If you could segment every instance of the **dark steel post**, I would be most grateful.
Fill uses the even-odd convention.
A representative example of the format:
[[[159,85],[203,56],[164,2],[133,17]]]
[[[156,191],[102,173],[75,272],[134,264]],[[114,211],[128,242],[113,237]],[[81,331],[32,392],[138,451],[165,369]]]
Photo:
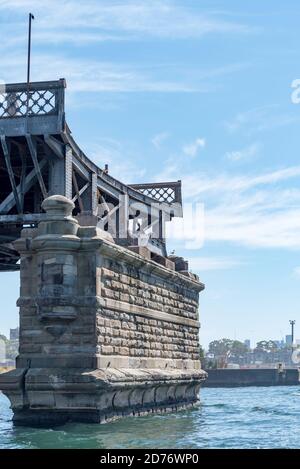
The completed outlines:
[[[294,342],[294,326],[296,321],[294,320],[290,320],[289,323],[290,321],[291,328],[291,332],[292,346],[293,348]]]
[[[33,18],[34,20],[34,17],[32,13],[29,13],[29,20],[28,39],[28,48],[27,67],[27,102],[26,115],[28,118],[29,106],[29,100],[30,82],[30,71],[31,51],[31,23]]]

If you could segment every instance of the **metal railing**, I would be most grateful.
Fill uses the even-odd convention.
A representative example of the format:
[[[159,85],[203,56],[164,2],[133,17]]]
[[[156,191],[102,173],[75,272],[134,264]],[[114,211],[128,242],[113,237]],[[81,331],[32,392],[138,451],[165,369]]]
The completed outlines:
[[[5,119],[30,116],[28,117],[35,116],[56,115],[63,111],[64,107],[64,89],[66,85],[64,78],[57,81],[39,82],[30,83],[29,92],[27,89],[27,83],[0,85],[0,119]],[[27,94],[28,96],[28,108],[27,105]]]
[[[136,184],[130,185],[130,187],[153,199],[153,200],[170,204],[175,203],[182,204],[181,185],[181,180],[173,182],[150,183],[140,184]]]

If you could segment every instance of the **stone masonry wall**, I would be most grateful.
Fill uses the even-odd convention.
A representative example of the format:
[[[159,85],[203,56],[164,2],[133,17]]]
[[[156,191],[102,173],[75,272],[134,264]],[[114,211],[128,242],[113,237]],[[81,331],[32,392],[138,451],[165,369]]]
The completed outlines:
[[[130,268],[124,264],[113,262],[110,269],[102,266],[102,285],[101,296],[148,308],[150,310],[157,310],[183,317],[198,320],[198,292],[190,290],[179,282],[170,281],[148,273],[144,273],[142,270]],[[110,263],[107,259],[105,263]]]
[[[97,314],[97,333],[102,355],[118,355],[132,357],[169,359],[180,360],[199,360],[198,321],[198,291],[192,289],[182,281],[182,276],[174,274],[172,279],[162,277],[150,270],[145,270],[143,266],[135,267],[131,264],[113,261],[105,257],[100,259],[101,267],[98,274],[100,278],[101,290],[101,297],[107,301],[109,307],[103,307]]]
[[[199,360],[199,346],[197,338],[198,329],[176,324],[169,322],[150,319],[137,315],[133,315],[107,310],[97,314],[97,324],[98,340],[101,345],[101,353],[104,355],[122,355],[136,357],[143,357],[175,359],[186,359]]]
[[[31,245],[32,241],[28,242],[28,252],[23,253],[21,261],[21,293],[19,303],[21,308],[20,323],[20,349],[19,366],[24,366],[29,359],[35,367],[52,363],[56,366],[80,366],[84,353],[86,366],[105,366],[110,362],[100,359],[104,357],[122,357],[123,361],[112,362],[124,367],[133,365],[127,361],[134,358],[145,359],[143,363],[135,361],[133,366],[157,367],[166,365],[166,359],[174,369],[185,367],[199,368],[198,313],[198,296],[202,287],[200,283],[163,267],[128,250],[104,241],[98,241],[97,256],[90,248],[90,242],[81,241],[82,253],[77,252],[80,241],[77,237],[77,244],[67,251],[55,252],[51,249],[32,256]],[[23,239],[35,239],[36,234],[34,230],[23,230]],[[90,229],[80,228],[79,234],[90,234]]]

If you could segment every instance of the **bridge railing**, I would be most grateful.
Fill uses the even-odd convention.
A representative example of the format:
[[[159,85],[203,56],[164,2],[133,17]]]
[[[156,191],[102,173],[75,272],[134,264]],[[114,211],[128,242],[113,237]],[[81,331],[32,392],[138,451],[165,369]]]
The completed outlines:
[[[64,78],[56,81],[36,82],[31,82],[27,88],[27,83],[8,84],[0,85],[0,134],[13,136],[14,131],[16,135],[24,134],[24,127],[23,122],[29,122],[28,132],[36,134],[41,132],[42,127],[48,132],[59,130],[63,124],[64,108],[64,92],[66,85]],[[11,119],[16,119],[16,125],[10,125]]]
[[[181,180],[174,182],[149,183],[141,184],[131,184],[130,187],[155,200],[156,201],[164,203],[171,204],[177,203],[182,204],[181,185]]]

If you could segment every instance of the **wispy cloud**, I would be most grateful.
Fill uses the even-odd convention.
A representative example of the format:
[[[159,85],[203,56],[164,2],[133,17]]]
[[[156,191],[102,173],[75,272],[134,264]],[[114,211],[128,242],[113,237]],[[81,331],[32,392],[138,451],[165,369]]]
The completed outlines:
[[[97,42],[105,40],[132,40],[152,38],[176,39],[199,38],[207,34],[247,34],[254,30],[245,24],[233,21],[229,21],[225,14],[219,13],[202,13],[198,11],[192,11],[184,6],[170,0],[154,0],[150,2],[138,0],[129,0],[122,2],[114,0],[88,0],[83,4],[74,0],[46,0],[42,2],[35,0],[0,0],[0,6],[1,16],[13,13],[17,22],[26,13],[31,10],[35,13],[37,19],[35,27],[36,40],[44,42],[54,37],[56,42],[74,42],[78,43]]]
[[[153,144],[156,149],[160,149],[161,145],[168,139],[170,135],[169,132],[161,132],[153,136],[152,140],[151,138],[151,143]]]
[[[193,174],[186,174],[184,180],[186,197],[193,198],[206,193],[218,194],[225,192],[232,194],[238,192],[243,192],[255,188],[259,186],[268,185],[299,177],[300,175],[300,166],[293,166],[276,170],[256,175],[236,175],[232,176],[227,173],[225,173],[215,176],[210,176],[202,172],[198,172]]]
[[[231,133],[241,131],[247,135],[251,135],[255,133],[272,130],[273,129],[291,124],[300,121],[300,117],[298,116],[281,111],[278,105],[269,105],[255,108],[244,112],[240,112],[230,120],[224,122],[225,128]]]
[[[300,278],[300,267],[298,266],[299,267],[295,267],[293,270],[293,275],[298,278]]]
[[[205,147],[206,143],[206,142],[205,138],[197,138],[196,140],[188,144],[184,145],[182,149],[184,154],[191,157],[195,157],[198,153],[200,149]]]
[[[237,150],[226,152],[225,157],[228,160],[234,162],[242,161],[250,159],[253,159],[253,157],[257,156],[261,148],[261,144],[257,143],[252,143],[252,144],[239,150]]]
[[[266,208],[261,204],[247,210],[242,207],[220,205],[206,211],[205,220],[205,240],[218,242],[225,241],[249,247],[268,248],[300,248],[300,209],[288,209],[284,207],[277,209],[271,207],[268,203]],[[240,203],[243,207],[244,202]]]
[[[230,258],[206,257],[189,257],[189,268],[193,271],[199,272],[213,270],[224,270],[231,269],[240,265],[242,263],[238,260]]]
[[[250,247],[279,248],[300,248],[300,191],[296,189],[287,189],[277,183],[295,178],[299,181],[300,167],[292,167],[253,177],[243,177],[238,184],[236,179],[229,176],[223,185],[219,187],[219,191],[214,195],[207,193],[203,193],[203,199],[207,201],[205,215],[205,239],[211,241],[226,241]]]
[[[191,10],[172,1],[166,0],[154,0],[150,2],[138,0],[129,0],[122,2],[115,0],[88,0],[83,4],[74,0],[46,0],[42,2],[35,0],[0,0],[0,32],[1,78],[6,82],[19,80],[26,70],[26,55],[23,50],[27,40],[27,11],[32,11],[36,18],[33,25],[33,36],[34,52],[32,56],[32,80],[48,80],[52,76],[56,79],[58,71],[68,80],[68,90],[79,92],[103,92],[202,93],[212,92],[219,88],[218,79],[226,74],[236,73],[240,70],[249,67],[248,63],[236,63],[202,68],[180,63],[153,63],[127,62],[119,59],[118,62],[99,60],[97,47],[90,47],[85,55],[78,46],[84,47],[92,43],[108,41],[154,40],[196,38],[208,33],[234,33],[243,34],[249,32],[247,26],[228,21],[225,16],[214,14],[202,14],[200,9]],[[63,42],[77,46],[72,48],[66,46],[64,55],[60,46]]]
[[[189,83],[178,77],[176,81],[168,80],[165,75],[160,73],[164,68],[162,65],[160,71],[147,66],[143,67],[136,64],[131,64],[127,65],[96,61],[81,58],[76,60],[69,57],[58,55],[44,54],[40,55],[36,54],[32,61],[32,76],[34,80],[49,80],[49,77],[57,78],[57,71],[67,79],[68,86],[68,90],[72,92],[157,92],[172,93],[207,92],[206,85],[193,86],[193,83]],[[1,70],[3,74],[0,78],[6,82],[20,80],[19,76],[24,76],[24,70],[26,70],[26,63],[24,55],[14,54],[2,57],[1,66]]]
[[[181,170],[181,177],[183,184],[183,194],[187,203],[198,204],[204,204],[204,229],[200,228],[198,238],[203,237],[204,242],[227,242],[248,247],[300,249],[300,192],[299,188],[300,178],[300,166],[292,166],[271,171],[254,174],[232,175],[228,173],[210,175],[202,172],[187,173]],[[157,179],[167,176],[171,179],[177,176],[181,168],[177,165],[165,168]],[[194,239],[198,234],[194,232]]]
[[[173,66],[170,74],[170,64],[142,65],[138,63],[119,63],[99,61],[91,58],[72,57],[58,53],[48,53],[35,53],[32,59],[32,69],[31,76],[34,81],[54,79],[62,76],[67,79],[68,90],[72,92],[109,92],[120,93],[124,92],[175,93],[205,93],[214,91],[215,87],[211,82],[198,79],[199,71],[195,74],[193,70],[183,70],[179,64]],[[1,70],[0,80],[6,82],[18,82],[26,70],[26,56],[17,52],[5,53],[1,56]],[[217,75],[219,78],[221,73],[234,73],[236,69],[229,65],[221,70],[218,69]]]

